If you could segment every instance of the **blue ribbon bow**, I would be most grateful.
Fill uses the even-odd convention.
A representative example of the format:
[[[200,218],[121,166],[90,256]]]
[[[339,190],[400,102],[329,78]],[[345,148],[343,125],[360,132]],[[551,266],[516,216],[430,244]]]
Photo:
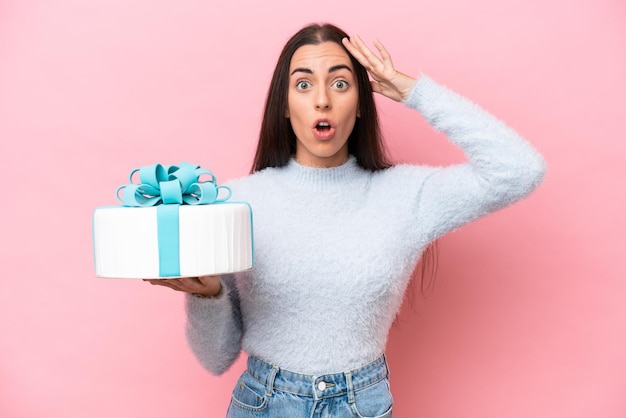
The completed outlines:
[[[120,186],[116,191],[116,198],[123,206],[138,207],[147,207],[162,204],[187,204],[192,205],[218,203],[228,200],[232,194],[228,186],[218,186],[215,175],[210,171],[199,166],[183,162],[178,165],[164,166],[160,164],[155,164],[134,169],[129,176],[130,184]],[[218,199],[219,189],[225,189],[229,192],[226,197]],[[139,171],[139,184],[133,184],[133,175]],[[210,180],[201,181],[200,177],[206,175],[212,176]],[[120,190],[124,191],[121,199],[119,195]]]
[[[116,198],[123,206],[134,207],[146,207],[157,206],[157,228],[159,259],[159,277],[175,277],[180,276],[179,233],[179,214],[178,209],[180,204],[200,205],[226,202],[231,196],[231,189],[227,186],[218,186],[216,177],[212,172],[199,166],[183,162],[178,165],[164,166],[160,164],[155,164],[134,169],[129,176],[129,184],[120,186],[116,191]],[[224,189],[228,191],[226,196],[218,199],[219,189]],[[139,171],[139,184],[133,183],[133,175]],[[201,181],[200,177],[210,175],[210,180]],[[121,199],[118,194],[123,191]]]

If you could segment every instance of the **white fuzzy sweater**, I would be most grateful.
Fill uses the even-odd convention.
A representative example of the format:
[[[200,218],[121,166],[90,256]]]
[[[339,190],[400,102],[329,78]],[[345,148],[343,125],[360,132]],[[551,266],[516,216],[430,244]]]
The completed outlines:
[[[187,335],[191,348],[201,363],[212,373],[221,374],[235,361],[241,350],[292,371],[317,375],[351,370],[372,361],[384,351],[389,330],[401,304],[411,274],[421,254],[429,243],[449,231],[525,197],[541,182],[544,172],[543,158],[513,130],[468,100],[422,76],[405,103],[422,114],[434,128],[443,132],[464,151],[470,162],[445,168],[407,165],[399,165],[374,173],[360,168],[352,156],[343,166],[331,168],[313,168],[300,165],[293,160],[283,168],[269,168],[230,183],[234,200],[249,201],[254,213],[255,263],[252,271],[222,278],[224,293],[214,300],[187,296]]]

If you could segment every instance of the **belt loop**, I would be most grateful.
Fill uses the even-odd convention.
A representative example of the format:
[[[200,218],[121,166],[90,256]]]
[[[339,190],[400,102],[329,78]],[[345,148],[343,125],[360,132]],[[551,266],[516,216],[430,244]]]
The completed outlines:
[[[279,372],[279,368],[276,366],[272,366],[272,368],[267,379],[266,392],[266,396],[271,397],[273,393],[274,383],[275,378],[278,372]]]
[[[352,380],[352,375],[350,371],[343,373],[345,374],[347,390],[348,402],[350,404],[354,403],[354,390]]]
[[[390,376],[390,371],[386,357],[385,353],[382,354],[384,364],[387,372],[386,377],[389,378]]]

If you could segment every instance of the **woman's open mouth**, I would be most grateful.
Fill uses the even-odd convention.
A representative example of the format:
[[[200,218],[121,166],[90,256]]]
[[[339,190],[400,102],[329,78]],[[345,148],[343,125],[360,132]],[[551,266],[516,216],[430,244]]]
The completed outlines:
[[[313,132],[315,137],[320,140],[325,140],[330,139],[334,135],[335,129],[331,122],[327,120],[317,120],[313,127]]]

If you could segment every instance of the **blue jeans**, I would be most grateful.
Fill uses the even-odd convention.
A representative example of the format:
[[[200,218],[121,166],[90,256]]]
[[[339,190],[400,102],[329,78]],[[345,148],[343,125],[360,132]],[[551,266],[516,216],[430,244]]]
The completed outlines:
[[[341,373],[318,376],[296,373],[273,366],[255,357],[248,358],[248,368],[241,376],[233,392],[226,418],[253,418],[265,417],[278,418],[296,418],[300,417],[315,418],[333,417],[342,418],[392,418],[392,401],[388,378],[389,374],[385,356],[381,355],[377,360],[358,369]]]

